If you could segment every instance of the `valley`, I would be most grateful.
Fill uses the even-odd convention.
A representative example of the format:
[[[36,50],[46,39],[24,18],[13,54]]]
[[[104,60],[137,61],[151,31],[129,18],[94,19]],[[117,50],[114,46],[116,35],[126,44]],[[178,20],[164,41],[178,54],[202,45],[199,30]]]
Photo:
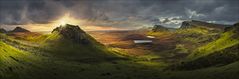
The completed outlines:
[[[151,29],[139,30],[115,31],[82,31],[79,26],[67,24],[56,28],[49,34],[44,34],[33,32],[15,32],[1,33],[0,38],[0,51],[1,55],[0,66],[0,78],[3,79],[68,79],[96,79],[155,79],[159,78],[166,79],[209,79],[214,78],[219,79],[223,79],[227,78],[232,79],[238,78],[239,67],[238,60],[239,56],[238,47],[238,24],[235,24],[227,28],[229,30],[220,29],[212,27],[212,23],[209,28],[205,24],[190,22],[188,23],[186,28],[180,28],[173,31],[163,30],[155,31],[151,31]],[[150,40],[153,42],[141,43],[135,43],[134,40]]]
[[[239,5],[239,0],[0,0],[0,79],[239,79]]]

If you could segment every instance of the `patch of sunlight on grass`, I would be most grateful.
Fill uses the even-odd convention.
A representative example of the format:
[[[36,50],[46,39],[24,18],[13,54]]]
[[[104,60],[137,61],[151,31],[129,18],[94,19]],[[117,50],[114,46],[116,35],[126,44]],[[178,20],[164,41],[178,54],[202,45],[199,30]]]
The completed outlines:
[[[135,63],[141,64],[147,66],[156,66],[157,67],[166,66],[167,64],[162,62],[158,62],[148,61],[138,61]]]
[[[108,49],[114,53],[112,54],[114,54],[120,57],[133,57],[129,55],[128,56],[127,52],[126,52],[123,50],[119,48],[113,48],[112,47],[108,48]]]
[[[219,51],[232,46],[238,44],[239,44],[238,36],[237,38],[232,38],[234,35],[233,31],[229,31],[229,32],[224,33],[219,39],[208,44],[204,46],[198,48],[195,53],[190,55],[189,58],[198,57],[207,55],[216,51]]]
[[[150,54],[146,55],[145,55],[137,57],[137,58],[141,60],[145,60],[149,61],[155,58],[162,58],[158,55]]]
[[[0,42],[0,55],[1,53],[0,58],[1,65],[5,65],[2,67],[1,68],[9,66],[13,66],[19,64],[24,61],[25,62],[32,62],[39,59],[39,57],[35,56],[32,54],[28,52],[22,51],[15,48],[6,44],[1,41]]]

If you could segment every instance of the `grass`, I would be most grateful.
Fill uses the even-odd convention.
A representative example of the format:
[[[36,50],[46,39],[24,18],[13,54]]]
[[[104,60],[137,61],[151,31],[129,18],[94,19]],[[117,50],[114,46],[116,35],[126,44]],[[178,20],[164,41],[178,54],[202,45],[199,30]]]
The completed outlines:
[[[181,70],[188,70],[199,69],[211,67],[218,66],[222,66],[235,62],[239,60],[239,54],[238,50],[239,44],[239,39],[235,31],[237,30],[235,29],[228,31],[222,34],[220,38],[207,44],[202,46],[197,49],[191,54],[190,54],[186,60],[176,65],[174,65],[175,67],[172,66],[172,68],[178,69]]]
[[[226,32],[222,34],[220,38],[212,42],[211,42],[208,44],[198,48],[195,53],[192,54],[188,57],[191,58],[195,58],[203,56],[205,56],[214,52],[222,50],[229,47],[233,46],[237,44],[239,44],[239,39],[238,37],[234,38],[232,37],[235,36],[235,35],[233,31],[228,31],[230,32]]]
[[[23,74],[27,74],[26,73],[25,71],[32,68],[32,67],[36,65],[34,63],[40,60],[41,59],[40,57],[28,52],[17,49],[1,41],[0,42],[0,55],[1,53],[0,58],[0,78],[4,78],[15,79],[19,77],[20,77],[19,73]]]
[[[230,60],[230,58],[239,58],[239,52],[237,55],[238,50],[230,51],[235,49],[238,44],[238,38],[234,38],[234,33],[231,31],[223,34],[219,39],[201,47],[197,50],[199,51],[198,55],[191,57],[198,57],[203,58],[193,62],[197,63],[202,64],[206,61],[210,61],[216,66],[207,66],[207,68],[198,69],[190,70],[164,70],[172,63],[164,63],[164,61],[156,61],[152,60],[154,59],[162,58],[155,54],[148,54],[141,56],[134,56],[127,54],[127,52],[120,49],[104,47],[91,37],[88,38],[93,42],[93,45],[87,45],[77,44],[69,40],[65,39],[60,35],[56,33],[51,34],[47,35],[41,35],[38,37],[31,37],[25,38],[28,40],[16,40],[2,34],[0,36],[1,39],[0,44],[0,79],[64,79],[216,79],[235,79],[239,78],[238,74],[239,70],[238,66],[239,64],[238,60],[228,61],[223,65],[218,65],[217,60]],[[195,43],[196,43],[209,38],[201,39],[201,38],[210,36],[209,31],[202,28],[196,28],[198,29],[179,30],[181,31],[167,33],[165,32],[160,32],[154,33],[150,32],[148,35],[158,36],[163,37],[167,37],[175,34],[176,33],[183,35],[185,35],[186,39],[179,39]],[[175,48],[171,51],[186,53],[190,52],[187,46],[188,43],[183,44],[176,44]],[[34,43],[39,44],[40,47],[30,47],[33,45],[26,45],[22,43]],[[33,53],[32,51],[27,49],[31,49],[37,52],[42,52],[39,54]],[[200,38],[196,36],[201,34]],[[189,37],[191,33],[193,36]],[[24,51],[22,47],[26,48]],[[15,44],[11,43],[15,41]],[[4,39],[6,41],[1,41]]]
[[[147,78],[151,79],[156,78],[158,77],[155,71],[166,65],[162,63],[146,61],[121,60],[116,60],[110,61],[105,60],[104,62],[96,62],[92,63],[88,62],[83,62],[68,60],[63,59],[65,58],[61,58],[55,59],[51,57],[46,57],[38,56],[29,52],[24,51],[17,49],[2,42],[0,42],[1,61],[0,68],[1,69],[0,74],[0,78],[7,79],[42,79],[42,78],[47,79],[57,78],[58,79],[73,79],[77,78],[86,79],[96,79],[94,78],[101,79],[108,79],[112,78],[117,79],[128,78],[132,78],[143,79]]]
[[[120,59],[114,60],[105,60],[101,62],[95,62],[93,63],[89,62],[77,61],[67,60],[64,58],[57,56],[52,56],[38,55],[25,51],[20,50],[7,44],[3,42],[0,42],[1,61],[0,64],[0,78],[7,79],[43,79],[41,78],[48,79],[56,78],[59,79],[72,79],[79,78],[83,79],[96,78],[100,79],[113,78],[115,79],[130,78],[144,79],[147,78],[151,79],[156,78],[158,77],[156,73],[154,72],[156,71],[162,67],[165,66],[164,63],[153,62],[149,61],[135,60],[124,60]],[[85,53],[80,53],[77,57],[82,57],[87,56],[83,54]],[[92,60],[100,60],[100,57],[96,57],[98,58]],[[70,56],[66,55],[64,56],[68,57]],[[67,49],[69,48],[64,48]],[[72,50],[67,50],[70,51]]]
[[[95,42],[95,40],[91,40],[92,44],[93,43],[95,44],[89,45],[77,44],[73,42],[70,40],[62,38],[62,36],[57,33],[54,33],[48,36],[44,42],[42,42],[41,46],[45,51],[50,52],[50,53],[55,55],[56,56],[64,57],[64,58],[76,60],[81,59],[89,59],[94,58],[92,59],[98,58],[113,57],[113,54],[105,47]]]
[[[237,74],[239,73],[239,69],[238,64],[239,66],[239,61],[223,66],[217,67],[213,67],[201,69],[193,70],[187,70],[181,71],[183,70],[177,71],[163,71],[165,72],[160,74],[160,75],[162,79],[238,79],[239,77]]]

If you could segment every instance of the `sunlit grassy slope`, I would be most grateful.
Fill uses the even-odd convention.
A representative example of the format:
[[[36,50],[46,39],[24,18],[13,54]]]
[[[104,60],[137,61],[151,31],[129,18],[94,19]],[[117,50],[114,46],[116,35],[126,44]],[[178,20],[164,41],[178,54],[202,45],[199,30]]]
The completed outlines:
[[[224,50],[226,48],[228,48],[239,44],[239,38],[237,34],[235,33],[236,29],[233,29],[233,30],[223,33],[220,38],[212,42],[211,42],[208,44],[198,48],[195,53],[192,54],[188,57],[192,58],[195,58],[203,56],[219,51]]]
[[[169,70],[164,70],[164,68],[168,66],[168,63],[163,63],[163,61],[154,61],[150,59],[155,57],[155,55],[149,56],[146,55],[142,57],[133,57],[129,56],[126,52],[119,50],[114,49],[110,49],[102,45],[95,40],[89,36],[88,37],[92,43],[92,45],[79,44],[72,41],[63,37],[59,33],[55,32],[48,35],[41,35],[37,37],[30,37],[23,40],[10,39],[7,35],[1,34],[0,37],[0,79],[238,79],[239,65],[238,61],[239,53],[238,54],[239,48],[238,38],[234,30],[225,32],[220,38],[215,41],[211,40],[209,44],[199,45],[198,52],[193,53],[190,57],[197,58],[195,60],[181,63],[177,70],[173,71]],[[192,42],[196,44],[209,38],[200,39],[202,38],[210,36],[211,33],[207,30],[199,28],[194,29],[182,30],[176,32],[176,36],[181,34],[186,39],[174,39],[176,40],[180,40]],[[192,45],[191,43],[186,42],[180,42],[179,44],[175,44],[176,46],[175,50],[179,50],[184,52],[188,50],[185,44]],[[161,32],[148,34],[150,35],[166,37],[169,37],[175,33],[162,33]],[[30,43],[37,44],[36,47],[30,47],[36,45],[24,45]],[[192,39],[195,41],[190,40]],[[187,69],[189,70],[182,70]]]
[[[29,61],[37,59],[38,57],[33,55],[32,53],[31,55],[31,53],[19,50],[11,46],[6,44],[1,41],[0,42],[0,48],[1,56],[0,54],[1,58],[1,63],[8,63],[10,65],[15,63],[15,65],[17,61]],[[18,60],[19,59],[21,60]]]
[[[1,41],[0,42],[0,78],[6,78],[15,79],[21,77],[21,75],[19,75],[19,73],[24,74],[28,74],[25,72],[32,68],[35,68],[33,67],[38,65],[34,64],[39,61],[41,59],[40,57],[28,52],[24,51],[22,51],[11,46]]]
[[[0,52],[1,56],[0,65],[0,79],[80,79],[113,79],[123,79],[128,78],[139,79],[143,79],[147,78],[152,79],[157,78],[159,77],[156,71],[162,67],[162,66],[166,66],[162,63],[145,61],[136,61],[117,59],[113,59],[105,60],[100,62],[90,61],[93,59],[87,59],[86,58],[87,62],[81,61],[82,60],[78,61],[67,60],[62,56],[54,56],[55,54],[54,55],[53,53],[53,57],[51,52],[45,52],[51,54],[46,56],[44,55],[40,55],[21,50],[18,49],[1,41],[0,44]],[[85,57],[90,57],[96,58],[92,60],[100,60],[103,58],[99,57],[95,57],[98,55],[83,55],[86,53],[82,53],[78,52],[81,53],[74,57],[78,57],[81,59]],[[72,56],[66,55],[64,56],[66,57],[70,57]],[[63,51],[66,51],[67,47],[63,49],[66,49]],[[68,53],[72,54],[71,52]],[[60,50],[59,53],[61,53]]]
[[[239,60],[239,44],[238,29],[234,28],[221,34],[220,38],[207,44],[202,46],[197,49],[191,54],[188,56],[187,60],[181,63],[177,66],[176,65],[176,69],[189,69],[189,70],[193,69],[197,69],[209,67],[214,66],[221,66],[229,64],[235,62]]]

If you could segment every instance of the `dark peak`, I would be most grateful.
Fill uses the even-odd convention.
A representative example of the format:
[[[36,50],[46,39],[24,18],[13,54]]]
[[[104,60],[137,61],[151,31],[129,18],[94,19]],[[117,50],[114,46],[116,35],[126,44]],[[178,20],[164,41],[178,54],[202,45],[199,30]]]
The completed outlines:
[[[154,25],[153,29],[152,30],[153,32],[164,31],[168,31],[168,28],[164,26],[160,25]]]
[[[224,30],[224,32],[225,32],[235,29],[238,33],[239,31],[239,22],[234,24],[232,24],[234,25],[230,27],[226,27]]]
[[[238,22],[233,25],[234,26],[239,26],[239,22]]]
[[[0,28],[0,33],[7,33],[7,32],[4,28]]]
[[[21,27],[16,27],[15,29],[10,32],[30,32],[30,31],[25,29]]]
[[[66,24],[67,25],[62,25],[59,27],[55,28],[52,32],[52,33],[56,33],[54,32],[58,33],[63,36],[64,39],[68,39],[74,42],[76,42],[82,44],[89,44],[90,42],[89,38],[90,40],[90,38],[87,33],[84,32],[78,25],[74,25]]]
[[[238,35],[239,33],[239,22],[237,23],[236,23],[232,26],[234,27],[236,32],[237,32]]]
[[[187,21],[183,21],[182,24],[180,28],[185,28],[196,27],[196,24],[204,24],[208,22],[206,22],[195,20],[189,20]]]
[[[190,21],[185,21],[183,22],[182,23],[182,24],[180,28],[184,29],[187,28],[194,27],[194,25],[190,23],[192,22]]]
[[[65,32],[63,33],[70,32],[83,32],[84,33],[83,29],[82,31],[81,28],[77,25],[65,24],[67,25],[59,25],[61,26],[54,28],[56,29],[53,29],[52,33],[56,31],[60,33]]]

